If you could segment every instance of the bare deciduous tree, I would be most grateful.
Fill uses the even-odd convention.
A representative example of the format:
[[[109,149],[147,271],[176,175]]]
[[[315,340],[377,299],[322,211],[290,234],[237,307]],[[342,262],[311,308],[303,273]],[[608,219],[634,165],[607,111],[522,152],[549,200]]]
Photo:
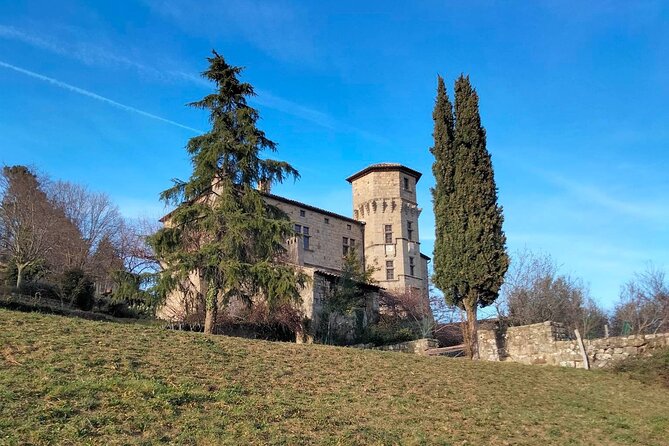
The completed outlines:
[[[543,322],[549,320],[562,323],[572,331],[577,328],[586,337],[594,337],[601,336],[607,320],[605,313],[590,296],[587,286],[579,279],[558,273],[558,268],[553,259],[548,254],[537,254],[524,250],[514,255],[502,291],[502,302],[498,309],[500,319],[504,319],[511,325],[524,325]]]
[[[45,260],[53,246],[50,236],[49,219],[45,218],[50,212],[48,200],[41,189],[36,176],[28,168],[21,166],[4,166],[2,174],[2,204],[0,208],[0,247],[8,262],[13,262],[17,270],[16,287],[22,286],[25,270]]]
[[[579,313],[579,318],[576,322],[576,325],[583,337],[591,339],[594,338],[600,338],[605,336],[605,326],[609,323],[609,318],[607,313],[595,300],[588,296],[587,296]]]
[[[403,292],[383,292],[380,296],[380,306],[382,311],[388,316],[407,321],[413,332],[420,337],[432,337],[436,326],[430,305],[430,299],[419,290],[414,290],[408,289]]]
[[[15,266],[17,275],[16,280],[17,287],[21,286],[26,270],[39,264],[45,271],[60,273],[67,269],[81,267],[83,244],[79,231],[69,221],[61,210],[51,202],[42,187],[41,181],[34,172],[24,166],[5,166],[2,173],[2,202],[0,206],[0,250],[5,258]]]
[[[105,237],[113,241],[123,225],[123,219],[118,208],[111,200],[107,194],[89,191],[86,187],[66,181],[55,181],[50,184],[47,190],[50,198],[57,207],[62,210],[71,222],[75,224],[87,246],[88,250],[87,255],[92,256],[99,244]]]
[[[427,296],[418,290],[409,290],[399,293],[393,293],[385,292],[381,294],[380,301],[381,311],[385,314],[408,322],[414,333],[421,337],[435,337],[448,323],[460,322],[462,315],[461,309],[447,304],[442,296],[436,293],[431,285]]]
[[[155,272],[160,269],[160,265],[151,247],[147,242],[147,238],[157,232],[161,226],[158,222],[143,218],[137,219],[125,220],[121,226],[118,239],[118,246],[125,270],[134,274],[142,274],[148,272]]]
[[[622,288],[619,302],[614,310],[613,321],[614,332],[621,334],[629,334],[628,331],[638,334],[644,334],[655,333],[669,330],[669,285],[664,272],[651,264],[644,272],[635,275],[634,279],[627,282]]]

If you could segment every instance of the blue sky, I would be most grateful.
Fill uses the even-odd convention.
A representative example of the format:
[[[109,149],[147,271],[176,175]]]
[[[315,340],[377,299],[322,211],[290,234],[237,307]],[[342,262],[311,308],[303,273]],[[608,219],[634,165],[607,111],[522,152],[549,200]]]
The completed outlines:
[[[199,76],[213,47],[232,64],[245,66],[244,79],[255,86],[259,95],[252,101],[262,114],[261,127],[279,146],[278,157],[289,161],[302,173],[301,181],[276,187],[275,192],[348,215],[352,214],[350,188],[343,178],[372,162],[400,162],[425,173],[419,185],[423,251],[432,254],[433,218],[430,199],[432,110],[438,73],[446,78],[449,88],[460,73],[468,73],[480,96],[481,113],[496,173],[510,252],[525,248],[550,253],[565,272],[584,279],[595,298],[611,308],[623,283],[651,262],[666,270],[669,266],[669,42],[669,5],[660,1],[530,2],[305,2],[277,1],[191,2],[175,0],[95,2],[63,1],[0,2],[0,163],[33,165],[51,176],[85,184],[112,196],[127,216],[159,217],[164,211],[157,197],[173,177],[186,178],[190,167],[184,149],[187,139],[208,126],[206,114],[184,106],[211,91]]]

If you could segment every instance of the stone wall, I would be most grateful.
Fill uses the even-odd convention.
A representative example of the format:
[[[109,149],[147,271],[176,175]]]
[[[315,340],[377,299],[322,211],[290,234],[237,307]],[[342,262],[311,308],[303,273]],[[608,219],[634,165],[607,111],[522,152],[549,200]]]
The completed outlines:
[[[406,353],[423,354],[426,350],[436,348],[438,347],[438,341],[435,339],[423,338],[425,339],[419,339],[414,341],[410,341],[401,343],[375,347],[375,349],[379,350],[390,351],[394,351]]]
[[[381,346],[374,346],[374,344],[358,344],[351,347],[357,348],[370,349],[388,351],[417,354],[424,354],[426,350],[433,349],[438,347],[438,341],[435,339],[424,338],[416,340]]]
[[[584,368],[583,359],[577,342],[561,323],[548,321],[543,323],[487,330],[479,330],[479,352],[482,359],[493,361],[510,361],[528,364],[546,364],[580,368]],[[605,367],[618,360],[642,354],[650,349],[669,346],[669,332],[651,335],[635,335],[623,337],[613,337],[589,340],[583,340],[591,369]]]
[[[655,348],[669,347],[669,333],[658,333],[660,334],[640,335],[634,335],[623,337],[611,337],[584,341],[586,351],[592,368],[598,368],[605,367],[618,360],[623,359],[629,356],[637,356]],[[572,361],[573,355],[568,354],[563,357],[559,365],[573,367],[582,367],[582,360],[580,356]],[[558,351],[572,352],[574,349],[578,350],[578,346],[575,341],[560,342],[556,342],[556,347]]]
[[[327,301],[331,298],[337,284],[338,276],[323,271],[304,267],[304,271],[312,278],[301,293],[303,314],[309,321],[307,331],[296,338],[298,343],[305,342],[309,343],[324,339],[328,325],[331,331],[331,342],[342,344],[354,342],[357,334],[369,325],[377,322],[379,315],[379,288],[372,285],[364,286],[364,307],[354,309],[351,313],[343,314],[339,313],[327,314],[323,313],[327,310]]]

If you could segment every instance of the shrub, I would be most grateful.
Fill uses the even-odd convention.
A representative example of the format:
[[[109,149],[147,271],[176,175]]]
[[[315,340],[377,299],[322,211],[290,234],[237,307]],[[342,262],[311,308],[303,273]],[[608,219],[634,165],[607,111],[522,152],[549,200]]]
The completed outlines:
[[[614,372],[625,374],[631,378],[646,383],[657,383],[669,388],[669,348],[664,348],[651,351],[649,355],[645,356],[629,357],[615,364],[613,368]]]
[[[377,324],[369,326],[364,337],[364,343],[372,343],[378,346],[403,342],[414,340],[418,338],[415,332],[408,326],[403,326],[400,322],[394,321],[382,321]]]
[[[101,297],[96,300],[96,311],[118,318],[137,318],[138,316],[136,312],[125,302],[113,299]]]
[[[137,274],[122,270],[117,270],[112,272],[112,278],[114,282],[114,289],[111,295],[111,304],[116,305],[119,303],[125,303],[127,308],[135,314],[131,317],[154,317],[157,303],[161,300],[155,284],[156,275],[153,273],[147,273]]]
[[[32,297],[36,297],[44,299],[59,300],[61,299],[59,291],[57,287],[50,283],[41,281],[26,281],[18,288],[14,288],[18,294]]]
[[[44,262],[40,261],[29,266],[23,272],[23,283],[30,282],[37,282],[44,277],[46,270]],[[0,272],[0,281],[7,286],[14,286],[17,281],[18,270],[15,261],[9,261],[2,269]]]
[[[67,271],[63,274],[60,285],[62,298],[69,300],[71,305],[75,306],[80,309],[87,311],[91,310],[95,301],[94,297],[95,291],[94,285],[90,278],[86,275],[82,269],[75,268]]]

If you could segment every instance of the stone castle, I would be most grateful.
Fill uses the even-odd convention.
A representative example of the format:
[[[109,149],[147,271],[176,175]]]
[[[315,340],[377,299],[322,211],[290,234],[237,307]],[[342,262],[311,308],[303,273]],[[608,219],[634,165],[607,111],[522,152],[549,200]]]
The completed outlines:
[[[374,267],[374,285],[367,287],[366,309],[358,318],[358,323],[366,324],[378,318],[380,293],[417,293],[427,301],[428,291],[428,257],[420,252],[418,221],[421,211],[417,203],[416,186],[422,174],[398,163],[381,163],[371,165],[347,178],[352,187],[353,201],[353,213],[352,218],[266,192],[264,196],[267,202],[283,210],[293,222],[297,236],[287,240],[288,261],[297,265],[311,278],[310,282],[301,292],[303,313],[313,327],[317,326],[330,285],[341,273],[343,257],[351,250],[355,252],[363,268]],[[182,319],[189,310],[188,293],[174,292],[167,298],[166,303],[158,312],[159,317],[170,320]],[[313,341],[313,334],[304,333],[298,336],[298,341]],[[197,287],[197,277],[192,285]]]

